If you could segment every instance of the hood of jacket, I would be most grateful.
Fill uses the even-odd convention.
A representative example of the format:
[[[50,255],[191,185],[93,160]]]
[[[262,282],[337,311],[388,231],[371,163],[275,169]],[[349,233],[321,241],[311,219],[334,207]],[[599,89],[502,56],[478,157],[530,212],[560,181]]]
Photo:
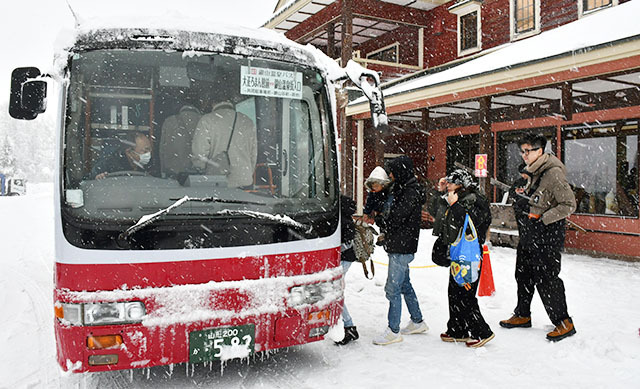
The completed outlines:
[[[377,166],[371,173],[365,182],[365,186],[370,190],[372,190],[371,186],[374,182],[378,182],[385,188],[391,181],[383,167]]]
[[[526,168],[527,171],[531,173],[532,176],[539,176],[544,172],[554,167],[557,167],[561,169],[563,174],[566,175],[566,169],[563,163],[555,156],[550,154],[544,153],[533,163]]]
[[[402,186],[409,182],[411,179],[415,179],[414,166],[412,160],[408,157],[403,155],[396,158],[390,161],[388,165],[389,171],[393,174],[395,183]]]

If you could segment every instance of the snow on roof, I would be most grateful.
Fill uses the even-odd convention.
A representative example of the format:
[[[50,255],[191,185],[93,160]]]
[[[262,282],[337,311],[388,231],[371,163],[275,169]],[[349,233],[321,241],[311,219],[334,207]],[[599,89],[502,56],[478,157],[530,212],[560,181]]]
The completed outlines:
[[[640,37],[640,24],[636,21],[640,12],[640,1],[630,1],[621,5],[606,9],[527,39],[507,44],[503,47],[478,58],[440,72],[393,84],[387,88],[383,88],[386,97],[460,79],[471,78],[478,75],[543,59],[570,53],[578,50],[632,38]],[[366,100],[362,98],[356,100],[352,104],[362,103]]]

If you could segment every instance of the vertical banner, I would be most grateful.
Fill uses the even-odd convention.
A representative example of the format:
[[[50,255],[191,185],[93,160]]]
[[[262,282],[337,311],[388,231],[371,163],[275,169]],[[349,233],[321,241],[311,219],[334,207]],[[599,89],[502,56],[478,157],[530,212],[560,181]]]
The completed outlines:
[[[476,154],[475,157],[475,177],[487,177],[487,154]]]

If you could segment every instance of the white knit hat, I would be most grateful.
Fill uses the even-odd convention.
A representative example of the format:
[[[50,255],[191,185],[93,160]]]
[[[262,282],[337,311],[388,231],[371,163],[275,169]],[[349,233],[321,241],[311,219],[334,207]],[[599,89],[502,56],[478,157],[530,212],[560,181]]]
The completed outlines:
[[[383,167],[377,166],[371,173],[365,182],[365,186],[370,190],[372,190],[371,185],[376,182],[382,185],[383,187],[388,185],[391,181]]]

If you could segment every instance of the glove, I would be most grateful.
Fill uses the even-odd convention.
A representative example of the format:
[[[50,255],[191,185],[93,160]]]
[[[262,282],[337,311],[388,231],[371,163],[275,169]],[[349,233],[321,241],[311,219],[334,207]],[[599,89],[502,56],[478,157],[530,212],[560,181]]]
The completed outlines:
[[[529,219],[532,219],[537,220],[541,218],[541,215],[537,214],[529,213],[528,215]]]

